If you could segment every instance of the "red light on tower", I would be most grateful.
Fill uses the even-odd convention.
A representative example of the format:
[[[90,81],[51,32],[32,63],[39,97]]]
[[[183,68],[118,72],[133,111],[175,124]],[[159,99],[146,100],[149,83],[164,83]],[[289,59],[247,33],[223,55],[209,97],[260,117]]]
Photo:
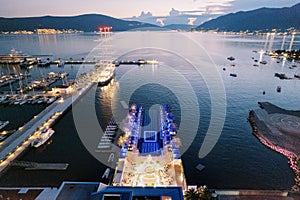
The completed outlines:
[[[112,28],[113,27],[106,26],[101,27],[99,28],[99,32],[110,32]]]

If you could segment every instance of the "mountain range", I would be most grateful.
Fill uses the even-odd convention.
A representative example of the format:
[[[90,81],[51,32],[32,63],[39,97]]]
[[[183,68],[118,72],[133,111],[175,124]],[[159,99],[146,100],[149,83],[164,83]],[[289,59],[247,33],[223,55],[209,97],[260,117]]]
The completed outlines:
[[[40,28],[48,28],[60,30],[67,29],[79,30],[89,32],[98,31],[99,27],[104,26],[112,26],[114,31],[124,31],[136,29],[150,30],[160,28],[180,30],[189,30],[194,27],[189,23],[182,24],[182,20],[177,20],[178,24],[176,24],[176,17],[181,16],[172,14],[173,18],[173,21],[165,26],[159,26],[145,22],[119,19],[99,14],[86,14],[84,15],[63,17],[51,16],[35,17],[13,18],[6,18],[0,17],[0,31],[6,31],[13,32],[11,31],[24,30],[33,31]],[[291,7],[277,8],[262,8],[250,11],[242,11],[221,16],[203,23],[195,28],[197,30],[206,30],[229,31],[239,32],[240,31],[270,31],[273,29],[284,31],[290,28],[294,28],[300,30],[300,3]],[[140,18],[136,18],[137,21]]]
[[[99,14],[87,14],[83,15],[67,17],[58,17],[50,16],[36,17],[14,18],[0,18],[0,31],[10,31],[25,30],[32,31],[39,28],[49,28],[61,30],[65,29],[82,30],[80,31],[91,32],[96,31],[102,26],[112,26],[114,31],[124,31],[128,30],[133,29],[154,28],[159,26],[146,23],[134,21],[127,21]]]
[[[242,11],[221,16],[215,19],[213,19],[202,24],[195,29],[200,30],[207,30],[228,31],[232,31],[236,32],[241,31],[254,31],[258,30],[263,31],[270,31],[273,29],[282,30],[282,31],[286,30],[290,28],[294,28],[300,30],[300,3],[291,7],[277,8],[262,8],[250,11]]]

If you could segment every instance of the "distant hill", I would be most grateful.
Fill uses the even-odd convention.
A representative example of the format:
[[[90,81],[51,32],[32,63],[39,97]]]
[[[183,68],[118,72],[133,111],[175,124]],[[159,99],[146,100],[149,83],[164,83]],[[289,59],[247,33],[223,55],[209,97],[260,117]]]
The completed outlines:
[[[99,14],[86,14],[84,15],[65,17],[48,16],[38,17],[13,18],[4,18],[0,17],[0,31],[10,31],[25,30],[32,31],[39,28],[49,28],[61,30],[66,29],[80,30],[88,32],[97,31],[100,26],[112,26],[114,31],[124,31],[132,29],[144,28],[151,27],[157,27],[157,26],[150,24],[140,22],[132,21],[126,21]]]
[[[190,30],[195,26],[184,24],[173,24],[169,25],[163,26],[163,28],[171,30]]]
[[[300,3],[291,7],[277,8],[262,8],[250,11],[243,11],[235,13],[228,14],[209,21],[202,24],[195,29],[200,30],[207,30],[230,31],[247,31],[245,30],[253,31],[258,30],[265,31],[269,31],[275,29],[285,30],[289,28],[293,27],[299,30],[300,28]]]

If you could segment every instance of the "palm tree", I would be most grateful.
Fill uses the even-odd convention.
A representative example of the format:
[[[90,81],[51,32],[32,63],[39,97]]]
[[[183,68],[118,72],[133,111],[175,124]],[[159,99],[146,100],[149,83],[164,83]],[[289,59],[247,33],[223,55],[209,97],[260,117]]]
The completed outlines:
[[[187,190],[184,195],[184,199],[187,200],[199,200],[200,198],[200,194],[199,196],[198,190],[197,190],[193,188],[188,190]]]
[[[210,191],[209,190],[205,184],[204,186],[200,186],[198,189],[198,193],[200,197],[201,200],[212,200],[212,196]]]
[[[196,188],[198,189],[193,188],[186,191],[184,196],[185,200],[212,200],[213,198],[210,191],[209,190],[206,185],[202,186]]]

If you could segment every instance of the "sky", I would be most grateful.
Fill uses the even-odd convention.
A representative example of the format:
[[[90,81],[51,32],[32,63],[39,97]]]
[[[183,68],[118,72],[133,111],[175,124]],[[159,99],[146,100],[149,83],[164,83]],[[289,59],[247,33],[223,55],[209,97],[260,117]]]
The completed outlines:
[[[177,12],[172,14],[194,14],[198,15],[207,14],[225,14],[242,10],[250,10],[262,7],[288,7],[300,2],[300,0],[84,0],[15,0],[0,0],[0,17],[19,17],[42,16],[48,15],[57,16],[71,16],[90,13],[97,13],[119,18],[130,18],[134,16],[140,16],[141,12],[149,13],[153,16],[169,16],[172,8]]]

